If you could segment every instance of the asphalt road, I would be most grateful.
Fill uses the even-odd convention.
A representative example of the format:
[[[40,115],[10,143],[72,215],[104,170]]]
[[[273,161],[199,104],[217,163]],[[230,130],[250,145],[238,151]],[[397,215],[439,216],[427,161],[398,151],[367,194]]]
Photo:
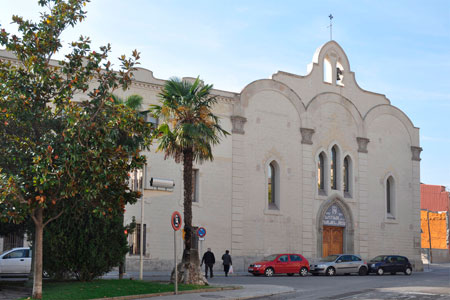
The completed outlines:
[[[410,277],[400,273],[393,275],[387,274],[382,276],[374,275],[362,276],[354,275],[329,277],[325,276],[313,276],[301,277],[297,275],[292,277],[286,276],[276,276],[268,278],[259,276],[257,277],[250,275],[225,277],[219,276],[208,280],[212,284],[267,284],[288,286],[294,288],[296,292],[281,295],[259,298],[257,299],[283,300],[292,299],[441,299],[450,299],[450,264],[445,265],[433,266],[431,271],[413,273]]]

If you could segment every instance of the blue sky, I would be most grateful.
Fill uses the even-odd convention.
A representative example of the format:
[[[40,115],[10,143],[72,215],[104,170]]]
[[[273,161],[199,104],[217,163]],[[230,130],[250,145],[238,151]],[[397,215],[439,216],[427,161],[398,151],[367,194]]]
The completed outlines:
[[[329,13],[333,14],[333,38],[342,46],[348,57],[358,83],[364,89],[384,94],[390,99],[392,104],[403,110],[420,130],[422,147],[421,178],[422,183],[450,186],[450,46],[450,2],[445,0],[439,1],[387,1],[383,0],[375,1],[297,1],[211,1],[95,0],[87,4],[88,16],[87,20],[64,34],[63,39],[66,43],[76,39],[80,34],[90,36],[95,47],[110,42],[113,48],[112,57],[130,53],[134,48],[141,52],[141,66],[153,71],[156,78],[167,79],[173,76],[201,77],[205,82],[214,84],[215,88],[236,92],[240,91],[249,83],[260,78],[269,78],[279,70],[304,75],[316,49],[329,40]],[[37,0],[2,1],[0,13],[0,24],[12,33],[16,29],[10,25],[11,15],[15,14],[35,19],[39,16]]]

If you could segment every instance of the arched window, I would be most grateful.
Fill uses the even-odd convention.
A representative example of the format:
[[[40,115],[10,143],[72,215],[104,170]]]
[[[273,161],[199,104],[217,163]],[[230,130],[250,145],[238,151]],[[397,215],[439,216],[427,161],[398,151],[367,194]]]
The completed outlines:
[[[390,177],[386,180],[386,211],[388,218],[394,218],[395,216],[395,182],[392,176],[388,176]]]
[[[331,165],[330,172],[331,188],[335,190],[337,189],[337,153],[338,155],[337,151],[336,146],[333,146],[331,150]]]
[[[350,190],[351,178],[350,180],[351,174],[351,161],[349,156],[347,156],[344,158],[343,167],[343,185],[344,196],[346,192],[348,197],[350,194]]]
[[[324,179],[325,174],[324,170],[325,160],[324,154],[322,151],[319,155],[318,163],[317,168],[317,178],[318,188],[319,192],[324,192],[325,190],[325,177]]]
[[[323,64],[323,81],[328,83],[332,83],[332,65],[330,60],[328,56],[327,55],[324,59]]]
[[[279,207],[279,169],[277,164],[274,160],[268,165],[267,170],[267,190],[268,196],[267,194],[268,208],[271,209],[278,209]]]

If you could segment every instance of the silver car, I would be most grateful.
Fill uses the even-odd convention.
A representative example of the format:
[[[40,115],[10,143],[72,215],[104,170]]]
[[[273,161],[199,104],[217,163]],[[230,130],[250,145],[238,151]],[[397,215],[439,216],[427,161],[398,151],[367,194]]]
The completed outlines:
[[[356,273],[360,275],[366,275],[368,272],[368,267],[365,261],[362,260],[360,256],[352,254],[339,254],[335,255],[330,255],[313,264],[310,265],[310,272],[314,275],[325,274],[323,275],[333,276],[337,274],[347,274]]]

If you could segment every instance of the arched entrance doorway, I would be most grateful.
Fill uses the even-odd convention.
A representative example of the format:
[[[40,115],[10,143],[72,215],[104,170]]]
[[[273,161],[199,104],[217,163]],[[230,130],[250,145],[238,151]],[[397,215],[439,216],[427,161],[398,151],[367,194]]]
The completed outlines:
[[[322,203],[318,213],[317,256],[320,257],[324,257],[332,254],[351,253],[354,251],[354,241],[353,218],[350,209],[345,202],[338,198],[334,198]]]
[[[325,257],[332,254],[338,254],[343,253],[344,231],[345,226],[346,228],[346,221],[345,217],[340,208],[337,204],[332,204],[326,211],[323,219],[322,248],[322,256]]]

